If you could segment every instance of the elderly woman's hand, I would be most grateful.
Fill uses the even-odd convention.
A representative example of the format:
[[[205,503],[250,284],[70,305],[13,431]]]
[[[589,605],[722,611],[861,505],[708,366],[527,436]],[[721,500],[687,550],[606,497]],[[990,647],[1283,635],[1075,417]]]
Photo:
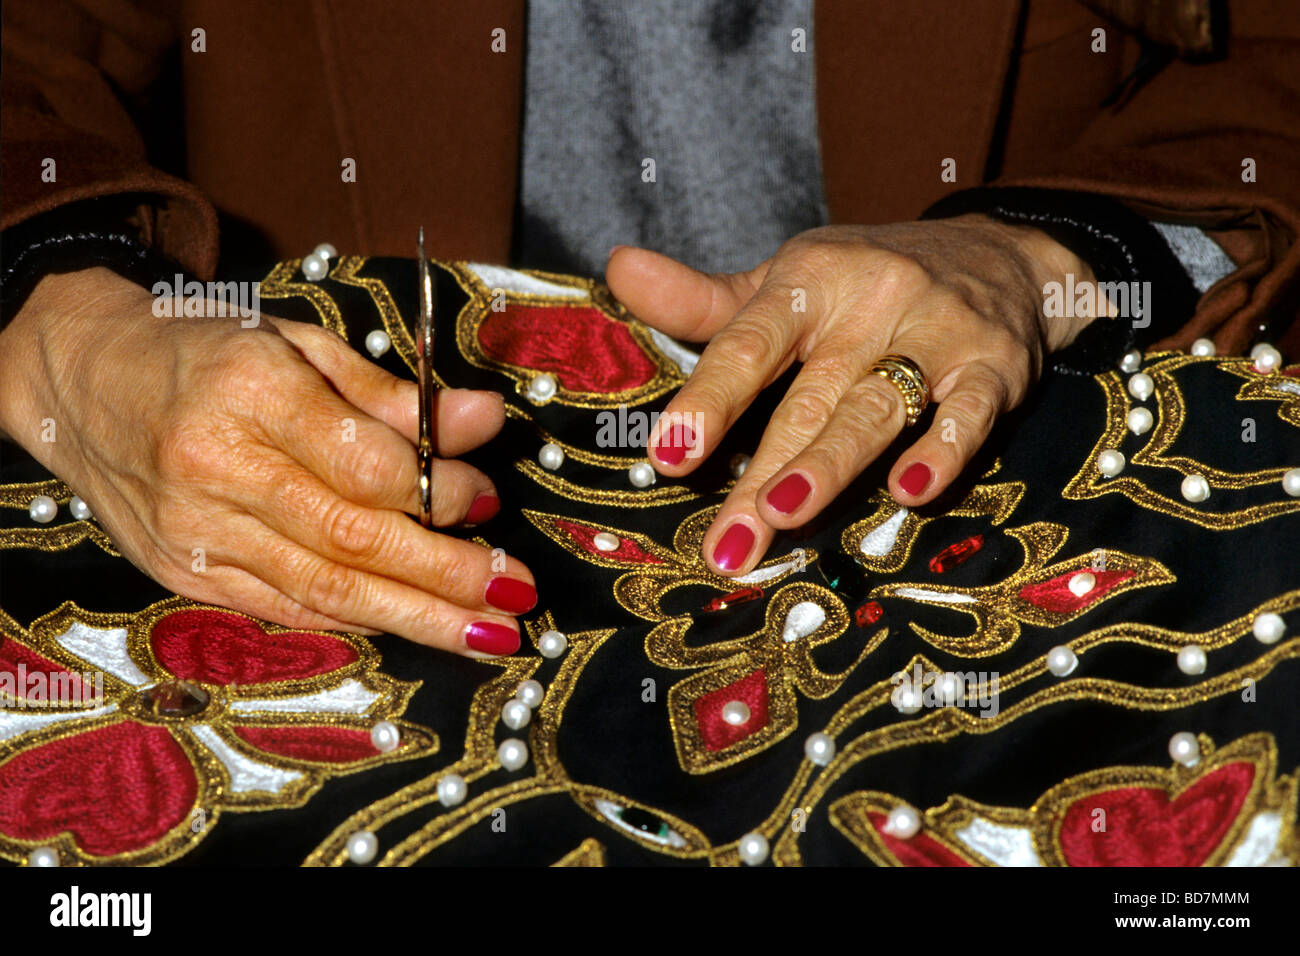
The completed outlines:
[[[510,654],[520,645],[515,615],[531,609],[536,599],[531,573],[521,563],[476,544],[426,530],[407,515],[417,512],[416,385],[390,376],[322,327],[262,317],[255,328],[242,328],[240,318],[157,318],[151,293],[102,268],[44,278],[0,339],[0,426],[81,495],[123,554],[161,584],[183,595],[291,626],[389,632],[459,653]],[[455,456],[496,435],[504,420],[504,402],[493,392],[447,391],[438,402],[439,454]],[[491,480],[462,461],[440,460],[436,464],[434,521],[441,525],[487,520],[500,507]],[[37,439],[52,418],[55,440]]]
[[[827,227],[806,232],[785,243],[776,255],[748,273],[709,276],[650,251],[620,247],[611,257],[606,276],[613,292],[638,318],[672,336],[709,343],[689,380],[669,404],[649,442],[650,461],[665,476],[685,475],[713,450],[756,395],[796,361],[803,365],[773,416],[751,461],[704,538],[704,555],[712,567],[724,575],[748,572],[762,557],[776,530],[797,527],[814,517],[893,442],[905,425],[906,411],[900,390],[870,369],[885,354],[905,355],[924,373],[938,406],[932,424],[893,464],[888,483],[896,500],[911,507],[931,500],[953,481],[985,440],[997,416],[1020,402],[1041,370],[1044,354],[1070,343],[1090,317],[1042,319],[1044,285],[1072,273],[1078,283],[1094,278],[1088,265],[1037,229],[1002,225],[979,215],[876,227]]]

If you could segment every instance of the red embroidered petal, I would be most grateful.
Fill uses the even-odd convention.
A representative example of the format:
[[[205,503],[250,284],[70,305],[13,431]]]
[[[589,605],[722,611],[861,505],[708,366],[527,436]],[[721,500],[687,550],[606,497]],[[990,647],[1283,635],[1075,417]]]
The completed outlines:
[[[266,633],[258,623],[238,615],[211,609],[190,609],[169,614],[156,623],[150,636],[153,650],[160,664],[172,674],[183,679],[222,685],[276,682],[306,678],[336,670],[357,660],[357,653],[349,643],[330,635],[298,632]]]
[[[764,670],[760,669],[727,686],[705,694],[695,702],[696,717],[702,741],[709,750],[721,750],[756,732],[768,723],[768,697],[766,676]],[[722,718],[722,710],[730,701],[740,701],[746,704],[750,711],[750,719],[742,725],[732,725]]]
[[[1134,570],[1114,571],[1088,571],[1094,576],[1096,583],[1091,590],[1082,595],[1075,595],[1069,588],[1069,582],[1079,570],[1065,572],[1050,579],[1022,587],[1019,592],[1020,597],[1033,605],[1052,612],[1066,614],[1073,613],[1097,601],[1113,588],[1137,574]]]
[[[80,677],[75,673],[48,659],[11,638],[0,636],[0,674],[10,674],[17,697],[24,698],[34,675],[46,675],[46,679],[41,682],[44,689],[42,700],[59,702],[65,704],[79,703],[91,696],[90,688],[83,689]],[[49,680],[50,675],[57,675],[56,679]]]
[[[626,325],[610,318],[594,307],[508,305],[503,312],[490,312],[478,328],[479,343],[484,353],[494,359],[514,366],[554,373],[561,386],[570,391],[604,393],[624,391],[646,384],[657,375],[657,366],[631,334]]]
[[[69,831],[80,848],[93,856],[110,856],[148,847],[189,816],[197,799],[197,781],[189,759],[167,729],[123,721],[23,750],[0,766],[0,831],[12,838],[42,842]]]
[[[350,763],[375,757],[379,753],[367,732],[353,729],[325,726],[238,726],[233,728],[240,738],[262,751],[295,759],[335,763]]]
[[[1207,775],[1171,802],[1163,788],[1120,788],[1080,798],[1065,811],[1059,841],[1065,858],[1070,866],[1199,866],[1218,847],[1239,814],[1255,777],[1255,766],[1245,761],[1228,764]],[[1094,832],[1094,823],[1103,818],[1094,811],[1104,810],[1105,831]]]
[[[968,867],[970,864],[942,843],[924,833],[918,833],[909,839],[904,840],[883,831],[889,818],[886,814],[872,813],[869,818],[872,825],[880,835],[885,847],[902,865],[912,867]]]
[[[569,534],[578,546],[596,556],[627,563],[644,564],[664,564],[662,560],[646,551],[634,540],[618,536],[619,545],[615,550],[606,551],[599,549],[595,544],[595,538],[602,530],[565,519],[555,519],[555,526]]]

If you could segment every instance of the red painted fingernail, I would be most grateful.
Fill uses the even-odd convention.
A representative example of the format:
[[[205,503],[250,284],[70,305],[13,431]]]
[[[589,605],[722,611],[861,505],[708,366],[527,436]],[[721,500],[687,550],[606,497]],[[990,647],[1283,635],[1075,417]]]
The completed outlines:
[[[713,559],[716,566],[725,571],[735,570],[744,564],[755,542],[753,530],[739,522],[732,525],[722,536],[713,549]]]
[[[493,607],[513,615],[523,614],[535,607],[537,602],[537,593],[534,586],[523,581],[506,577],[495,577],[488,584],[485,594],[485,601]]]
[[[785,477],[770,491],[766,497],[768,504],[776,510],[784,514],[790,514],[797,510],[807,498],[811,490],[811,485],[804,476],[798,473],[792,473]]]
[[[908,495],[915,496],[921,494],[930,482],[932,475],[931,469],[923,463],[917,462],[907,468],[899,479],[899,485]]]
[[[517,632],[510,628],[497,623],[480,621],[472,623],[465,631],[465,640],[468,647],[482,653],[494,655],[507,655],[516,652],[520,645],[520,638]]]
[[[654,453],[656,457],[665,464],[674,466],[680,464],[684,458],[687,451],[694,447],[695,441],[695,433],[689,426],[677,424],[660,435],[655,445]]]
[[[464,523],[474,525],[487,521],[496,515],[500,509],[500,499],[494,494],[482,493],[475,498],[464,519]]]

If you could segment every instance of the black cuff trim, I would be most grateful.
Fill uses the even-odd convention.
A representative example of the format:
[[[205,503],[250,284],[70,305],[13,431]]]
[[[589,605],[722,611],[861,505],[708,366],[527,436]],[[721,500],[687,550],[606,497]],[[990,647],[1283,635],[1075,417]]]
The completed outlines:
[[[181,271],[174,263],[143,242],[126,224],[122,203],[91,200],[57,209],[11,227],[0,234],[0,329],[9,323],[43,276],[99,266],[108,267],[122,276],[147,287],[159,278]]]
[[[978,212],[1009,224],[1035,226],[1088,263],[1100,283],[1150,283],[1150,302],[1142,298],[1144,316],[1091,321],[1071,345],[1053,355],[1051,369],[1067,374],[1092,375],[1116,368],[1124,353],[1134,348],[1142,349],[1178,330],[1192,316],[1199,296],[1184,268],[1149,221],[1107,196],[1078,192],[1016,187],[1008,188],[977,188],[952,194],[927,209],[922,219],[948,218]]]

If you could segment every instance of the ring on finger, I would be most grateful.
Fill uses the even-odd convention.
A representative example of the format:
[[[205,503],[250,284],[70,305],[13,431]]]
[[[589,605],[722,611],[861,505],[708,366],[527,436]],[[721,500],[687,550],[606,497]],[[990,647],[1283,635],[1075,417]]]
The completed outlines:
[[[893,354],[888,354],[879,358],[869,371],[884,378],[898,390],[904,402],[907,425],[915,425],[929,403],[930,389],[924,374],[913,361],[905,356]]]

